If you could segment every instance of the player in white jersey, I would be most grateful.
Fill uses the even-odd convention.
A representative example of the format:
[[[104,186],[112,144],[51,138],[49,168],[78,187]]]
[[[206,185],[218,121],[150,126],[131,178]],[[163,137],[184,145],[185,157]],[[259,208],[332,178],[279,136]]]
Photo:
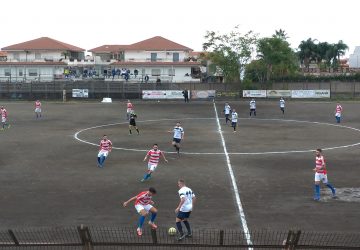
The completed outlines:
[[[42,117],[41,111],[42,113],[41,106],[41,102],[38,100],[36,100],[35,103],[35,111],[36,117],[37,119]]]
[[[232,121],[231,126],[233,127],[234,131],[235,134],[237,125],[238,118],[238,114],[234,108],[231,114],[231,123]]]
[[[172,145],[175,147],[178,154],[179,156],[180,150],[180,143],[184,138],[184,130],[181,126],[180,122],[177,122],[175,127],[174,127],[172,131],[168,131],[168,132],[173,133],[173,138]]]
[[[160,158],[161,155],[166,163],[167,162],[168,162],[163,152],[158,149],[158,145],[156,144],[154,144],[152,149],[148,151],[143,161],[146,161],[149,156],[149,158],[147,172],[144,176],[141,182],[143,182],[150,178],[151,178],[151,174],[154,172],[158,165]]]
[[[98,160],[98,167],[103,168],[103,165],[109,153],[111,152],[112,148],[112,143],[109,139],[108,140],[106,135],[104,135],[102,140],[101,140],[99,145]]]
[[[226,125],[228,122],[229,121],[230,121],[229,117],[231,113],[231,111],[232,111],[230,106],[226,101],[224,109],[225,119]]]
[[[190,188],[185,185],[185,181],[181,179],[179,180],[178,181],[178,187],[180,188],[178,192],[180,198],[180,202],[175,210],[176,215],[177,213],[176,220],[176,224],[178,231],[180,235],[178,239],[179,241],[184,239],[186,237],[191,237],[192,235],[191,229],[188,220],[193,209],[196,198],[194,193]],[[185,235],[182,228],[181,222],[183,222],[187,230],[187,234]]]
[[[335,110],[335,114],[336,122],[339,123],[341,122],[341,118],[343,109],[341,105],[339,104],[341,103],[337,103],[336,109]]]
[[[281,110],[283,115],[284,115],[285,109],[285,100],[281,97],[279,102],[280,110]]]
[[[253,113],[255,117],[256,115],[256,103],[255,99],[252,99],[249,104],[250,104],[250,117],[251,117]]]

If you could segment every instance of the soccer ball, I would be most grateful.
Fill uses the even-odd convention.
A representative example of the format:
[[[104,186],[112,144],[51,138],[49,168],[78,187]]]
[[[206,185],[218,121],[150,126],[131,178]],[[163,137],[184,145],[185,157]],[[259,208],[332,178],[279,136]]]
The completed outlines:
[[[168,229],[168,233],[170,236],[174,236],[175,235],[177,231],[176,228],[172,227]]]

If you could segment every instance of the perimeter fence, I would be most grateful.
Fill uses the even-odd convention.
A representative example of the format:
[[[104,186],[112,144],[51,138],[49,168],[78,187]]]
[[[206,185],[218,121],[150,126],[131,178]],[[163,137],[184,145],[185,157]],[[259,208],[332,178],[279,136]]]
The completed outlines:
[[[227,230],[213,229],[194,229],[192,236],[180,241],[177,240],[177,235],[169,235],[167,228],[158,228],[157,230],[145,229],[141,237],[137,236],[134,228],[84,226],[82,225],[77,227],[57,228],[31,228],[0,230],[0,249],[79,249],[86,250],[109,249],[222,249],[226,248],[239,249],[351,249],[360,249],[360,233],[310,232],[306,232],[299,230],[277,231],[263,230],[259,230],[248,232],[226,229]]]
[[[32,82],[0,82],[0,99],[28,100],[43,99],[56,100],[63,100],[64,92],[67,100],[72,99],[72,89],[86,89],[88,92],[88,97],[85,99],[101,99],[105,97],[109,97],[115,99],[141,99],[143,90],[200,90],[216,90],[216,99],[238,99],[242,98],[242,85],[237,83],[190,83],[192,82],[180,83],[165,82],[159,83],[131,83],[112,81],[63,81],[41,82],[36,81]],[[266,85],[259,85],[247,86],[251,89],[274,90],[319,90],[323,89],[330,90],[331,94],[331,98],[360,98],[360,82],[341,82],[299,83],[274,83],[270,86]]]

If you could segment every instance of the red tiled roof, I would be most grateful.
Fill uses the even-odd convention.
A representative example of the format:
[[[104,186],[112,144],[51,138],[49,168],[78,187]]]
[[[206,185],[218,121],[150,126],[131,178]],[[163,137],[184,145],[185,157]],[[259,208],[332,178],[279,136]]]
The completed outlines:
[[[47,65],[51,66],[58,65],[60,66],[65,65],[63,66],[67,65],[66,63],[62,62],[1,62],[0,60],[0,65],[10,65],[14,66],[19,65],[17,66],[26,65],[32,65],[47,66]]]
[[[119,62],[115,62],[110,64],[110,65],[129,66],[197,66],[201,64],[200,62],[139,62],[125,61],[121,61]]]
[[[149,39],[144,40],[130,45],[127,49],[132,50],[144,50],[163,51],[167,51],[172,50],[179,51],[192,51],[192,49],[167,39],[160,36],[156,36]]]
[[[84,49],[68,44],[61,42],[51,38],[46,37],[42,37],[37,39],[36,39],[17,44],[12,45],[2,48],[2,50],[12,51],[35,50],[64,50],[77,52],[81,52],[85,51]]]
[[[128,46],[129,45],[102,45],[102,46],[94,48],[90,50],[89,51],[89,52],[100,53],[108,53],[117,52],[125,50]]]
[[[0,57],[7,57],[7,52],[5,51],[0,51]]]

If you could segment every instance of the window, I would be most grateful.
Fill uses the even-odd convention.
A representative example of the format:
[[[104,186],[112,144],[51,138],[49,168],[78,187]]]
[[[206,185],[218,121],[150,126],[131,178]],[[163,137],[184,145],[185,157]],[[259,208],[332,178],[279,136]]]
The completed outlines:
[[[20,58],[20,57],[18,52],[14,52],[13,55],[14,60],[19,60]]]
[[[29,70],[28,68],[28,75],[31,76],[38,76],[38,72],[37,69],[30,68]]]
[[[175,76],[175,70],[176,69],[172,68],[168,70],[168,75],[171,76]]]
[[[179,53],[173,53],[173,62],[179,62]]]
[[[23,76],[23,69],[18,69],[18,76]]]
[[[41,58],[41,53],[36,52],[35,55],[35,60],[40,60]]]
[[[151,71],[151,75],[154,76],[160,76],[161,72],[161,70],[159,69],[152,69]]]
[[[151,53],[151,60],[152,62],[157,61],[157,53]]]
[[[5,76],[9,76],[7,77],[11,76],[11,69],[9,68],[5,68],[4,71]]]

